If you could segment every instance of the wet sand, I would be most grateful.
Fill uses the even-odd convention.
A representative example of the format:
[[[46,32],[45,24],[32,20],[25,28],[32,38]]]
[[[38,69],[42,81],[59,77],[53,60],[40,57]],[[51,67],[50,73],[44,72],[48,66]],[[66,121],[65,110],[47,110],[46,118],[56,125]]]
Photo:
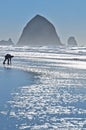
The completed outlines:
[[[4,104],[4,103],[8,101],[11,97],[11,93],[16,90],[16,88],[20,87],[21,86],[25,86],[29,85],[28,86],[35,83],[34,74],[30,72],[27,72],[20,70],[7,67],[0,67],[0,109]]]

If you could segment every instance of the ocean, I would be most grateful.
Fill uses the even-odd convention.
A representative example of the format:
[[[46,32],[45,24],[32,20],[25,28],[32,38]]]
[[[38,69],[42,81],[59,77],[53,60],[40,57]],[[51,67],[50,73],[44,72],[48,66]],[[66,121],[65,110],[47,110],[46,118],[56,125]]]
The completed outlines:
[[[16,47],[8,46],[10,47],[0,46],[0,128],[2,128],[2,130],[82,130],[86,129],[86,48],[84,47],[73,47],[69,48],[65,47],[48,47],[44,46],[36,47],[20,47],[14,46]],[[11,65],[6,65],[8,64],[3,65],[4,55],[8,53],[14,55]]]

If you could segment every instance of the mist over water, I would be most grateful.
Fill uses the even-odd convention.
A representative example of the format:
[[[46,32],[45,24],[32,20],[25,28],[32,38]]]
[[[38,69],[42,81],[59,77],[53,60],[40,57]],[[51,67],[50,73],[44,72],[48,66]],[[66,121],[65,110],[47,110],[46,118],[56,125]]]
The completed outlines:
[[[1,122],[0,126],[2,130],[6,129],[19,130],[46,130],[50,129],[54,130],[58,129],[58,130],[62,129],[69,130],[69,129],[74,130],[81,130],[85,128],[86,128],[86,60],[85,62],[86,56],[86,48],[65,48],[43,47],[0,47],[0,67],[1,65],[0,72],[0,79],[2,79],[0,87],[0,94],[3,98],[0,99],[0,102],[7,95],[5,99],[5,103],[4,105],[2,101],[2,108],[0,105],[0,122]],[[3,56],[8,52],[14,55],[11,66],[4,66],[7,68],[2,68]],[[3,92],[6,87],[8,91]],[[4,79],[6,79],[6,82],[4,82]],[[22,70],[17,70],[20,69]]]

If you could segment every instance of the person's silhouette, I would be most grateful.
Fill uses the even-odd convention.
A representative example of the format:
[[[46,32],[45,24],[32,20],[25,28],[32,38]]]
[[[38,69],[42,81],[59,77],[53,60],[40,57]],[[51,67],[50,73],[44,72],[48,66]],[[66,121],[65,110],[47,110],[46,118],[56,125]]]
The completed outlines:
[[[7,59],[7,64],[11,64],[11,58],[15,57],[9,54],[6,54],[5,56],[5,60],[3,62],[4,65]]]

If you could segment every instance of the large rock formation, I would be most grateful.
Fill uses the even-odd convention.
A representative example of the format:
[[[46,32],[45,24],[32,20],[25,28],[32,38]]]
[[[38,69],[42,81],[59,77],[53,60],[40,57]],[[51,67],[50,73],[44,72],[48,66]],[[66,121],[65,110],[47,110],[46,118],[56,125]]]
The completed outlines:
[[[77,46],[77,42],[74,36],[72,36],[68,38],[67,45],[71,47],[73,47]]]
[[[11,39],[10,37],[6,42],[6,40],[2,40],[0,41],[0,45],[6,46],[10,45],[14,45],[14,44]]]
[[[51,46],[56,45],[61,45],[60,39],[59,38],[57,34],[54,26],[45,18],[39,15],[36,15],[34,18],[29,21],[23,30],[22,34],[21,35],[17,44],[17,45],[21,45],[25,46],[23,45],[36,46],[38,45],[41,46],[53,45]]]

